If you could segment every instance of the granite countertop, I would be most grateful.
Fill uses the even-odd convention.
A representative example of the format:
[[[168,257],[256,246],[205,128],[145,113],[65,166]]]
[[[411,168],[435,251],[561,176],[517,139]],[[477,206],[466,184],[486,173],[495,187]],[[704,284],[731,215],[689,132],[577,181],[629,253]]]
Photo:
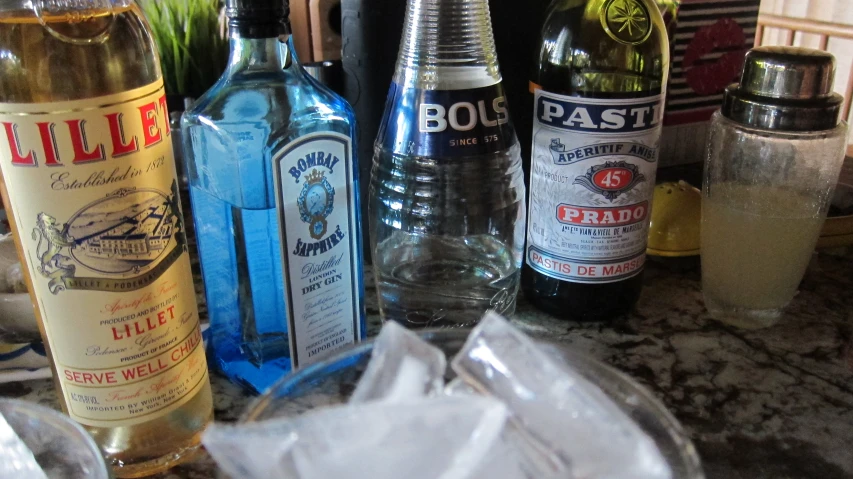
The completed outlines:
[[[635,313],[610,324],[582,324],[557,320],[532,308],[521,296],[513,321],[530,333],[566,343],[625,372],[644,384],[676,415],[694,441],[709,479],[791,479],[804,478],[841,479],[853,476],[853,362],[853,247],[817,253],[786,317],[775,327],[759,331],[743,331],[710,320],[703,306],[697,262],[654,261],[649,264],[643,294]],[[252,399],[222,377],[212,376],[217,421],[235,421]],[[0,395],[17,397],[58,407],[51,381],[0,384]],[[205,456],[155,477],[162,479],[216,478],[216,469],[209,457]],[[368,290],[369,334],[376,334],[380,326],[374,288]]]

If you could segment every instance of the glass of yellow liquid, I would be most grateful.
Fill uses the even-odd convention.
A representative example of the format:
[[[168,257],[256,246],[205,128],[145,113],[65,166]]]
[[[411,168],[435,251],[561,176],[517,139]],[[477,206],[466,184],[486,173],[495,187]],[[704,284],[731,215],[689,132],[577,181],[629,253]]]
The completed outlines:
[[[828,53],[808,49],[788,47],[759,47],[747,53],[741,83],[727,88],[722,109],[713,115],[706,154],[703,187],[701,240],[702,284],[706,307],[713,318],[739,327],[753,329],[771,326],[779,320],[785,308],[795,295],[814,251],[842,165],[847,141],[847,125],[838,119],[843,99],[831,91],[835,59]]]

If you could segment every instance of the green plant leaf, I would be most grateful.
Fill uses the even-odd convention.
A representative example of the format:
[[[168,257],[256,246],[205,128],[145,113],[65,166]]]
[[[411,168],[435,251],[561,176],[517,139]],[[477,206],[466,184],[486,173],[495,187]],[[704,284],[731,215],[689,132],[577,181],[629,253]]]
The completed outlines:
[[[225,69],[228,52],[228,42],[225,38],[221,4],[220,0],[140,0],[139,2],[151,26],[154,40],[160,52],[161,62],[167,94],[197,98],[213,85]]]

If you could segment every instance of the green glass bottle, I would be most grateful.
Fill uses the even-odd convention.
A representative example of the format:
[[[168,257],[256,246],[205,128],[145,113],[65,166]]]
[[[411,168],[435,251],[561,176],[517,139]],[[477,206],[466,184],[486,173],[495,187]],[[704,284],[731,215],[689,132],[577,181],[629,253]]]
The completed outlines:
[[[669,44],[663,18],[653,0],[557,0],[552,4],[541,33],[538,65],[531,83],[534,100],[528,227],[522,285],[526,298],[537,307],[556,316],[577,320],[608,320],[630,311],[640,295],[650,212],[669,63]]]

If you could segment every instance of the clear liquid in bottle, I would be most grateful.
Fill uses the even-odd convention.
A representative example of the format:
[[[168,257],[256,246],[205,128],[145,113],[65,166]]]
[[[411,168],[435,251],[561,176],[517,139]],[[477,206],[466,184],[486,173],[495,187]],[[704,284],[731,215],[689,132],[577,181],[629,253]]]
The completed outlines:
[[[491,309],[510,315],[515,309],[525,222],[525,194],[519,146],[508,114],[494,44],[487,0],[411,0],[408,5],[405,28],[393,82],[377,140],[370,189],[370,223],[374,265],[382,317],[410,327],[444,326],[461,327],[474,325],[485,311]]]

